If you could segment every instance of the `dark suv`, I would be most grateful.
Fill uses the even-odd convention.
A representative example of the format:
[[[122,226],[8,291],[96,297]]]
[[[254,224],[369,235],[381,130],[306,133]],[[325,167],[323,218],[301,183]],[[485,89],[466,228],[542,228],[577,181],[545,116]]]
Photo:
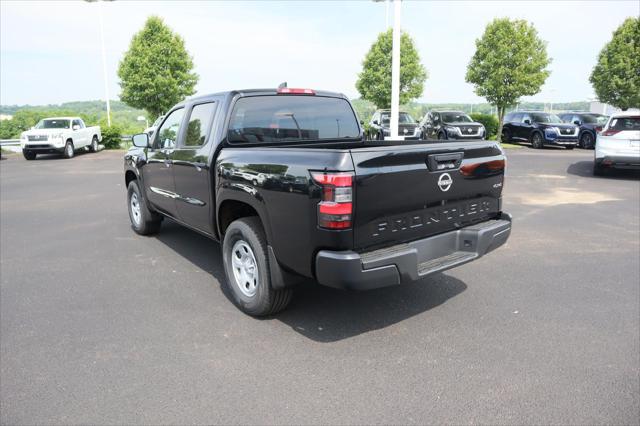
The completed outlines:
[[[530,142],[533,148],[540,149],[547,145],[563,146],[567,149],[572,149],[576,147],[578,143],[579,128],[575,125],[563,123],[557,115],[543,112],[523,112],[514,112],[510,113],[505,116],[502,134],[502,142]]]
[[[595,146],[596,136],[602,129],[610,116],[594,113],[579,113],[570,112],[559,114],[559,117],[566,123],[570,123],[579,126],[579,134],[578,138],[580,147],[586,149],[593,149]]]
[[[387,109],[375,111],[369,123],[369,128],[366,132],[367,139],[372,140],[384,140],[384,138],[390,136],[390,118],[391,112]],[[394,138],[398,136],[404,137],[404,139],[409,139],[416,140],[421,138],[421,135],[418,124],[412,116],[406,112],[399,112],[398,127],[399,134],[393,136]]]
[[[473,121],[466,113],[458,111],[430,111],[425,115],[420,124],[422,134],[424,139],[435,138],[442,140],[451,139],[484,139],[486,134],[486,130],[483,124]]]

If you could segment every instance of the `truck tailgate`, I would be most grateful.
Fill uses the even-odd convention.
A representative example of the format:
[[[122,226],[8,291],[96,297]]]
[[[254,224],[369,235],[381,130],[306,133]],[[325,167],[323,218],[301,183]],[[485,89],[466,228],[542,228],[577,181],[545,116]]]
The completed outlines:
[[[386,142],[378,146],[365,146],[351,150],[356,176],[355,191],[354,246],[357,251],[364,251],[419,239],[455,229],[495,217],[501,210],[501,195],[505,164],[504,153],[494,141],[466,141],[462,142],[424,142],[412,144]]]

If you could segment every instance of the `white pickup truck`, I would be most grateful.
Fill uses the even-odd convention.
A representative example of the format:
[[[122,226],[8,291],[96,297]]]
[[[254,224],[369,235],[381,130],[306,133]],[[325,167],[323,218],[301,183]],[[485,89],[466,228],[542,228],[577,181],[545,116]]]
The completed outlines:
[[[28,131],[22,133],[20,138],[21,148],[25,159],[32,160],[36,158],[37,154],[48,153],[57,153],[62,154],[65,158],[69,158],[73,157],[76,150],[86,147],[92,152],[97,152],[99,144],[102,139],[101,131],[99,126],[86,127],[84,121],[78,117],[53,117],[40,120],[35,127]]]

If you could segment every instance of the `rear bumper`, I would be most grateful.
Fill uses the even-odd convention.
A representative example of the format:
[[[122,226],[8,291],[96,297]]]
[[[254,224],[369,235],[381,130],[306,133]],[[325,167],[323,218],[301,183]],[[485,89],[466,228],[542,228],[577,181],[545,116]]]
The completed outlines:
[[[607,167],[621,169],[627,169],[640,170],[640,155],[607,155],[595,159],[596,164],[600,167]]]
[[[502,212],[501,217],[457,230],[431,237],[366,253],[358,253],[351,251],[320,251],[316,257],[316,278],[319,283],[331,287],[358,290],[364,290],[401,284],[414,281],[433,273],[443,271],[476,259],[504,244],[510,235],[511,227],[511,215]]]

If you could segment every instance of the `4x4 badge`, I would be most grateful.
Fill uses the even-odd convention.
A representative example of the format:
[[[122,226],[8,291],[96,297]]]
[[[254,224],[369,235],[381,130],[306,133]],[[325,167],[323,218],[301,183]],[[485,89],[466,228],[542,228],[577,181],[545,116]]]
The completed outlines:
[[[441,191],[445,192],[449,190],[453,183],[453,181],[451,177],[448,173],[444,173],[439,177],[438,181],[438,185],[441,190]]]

